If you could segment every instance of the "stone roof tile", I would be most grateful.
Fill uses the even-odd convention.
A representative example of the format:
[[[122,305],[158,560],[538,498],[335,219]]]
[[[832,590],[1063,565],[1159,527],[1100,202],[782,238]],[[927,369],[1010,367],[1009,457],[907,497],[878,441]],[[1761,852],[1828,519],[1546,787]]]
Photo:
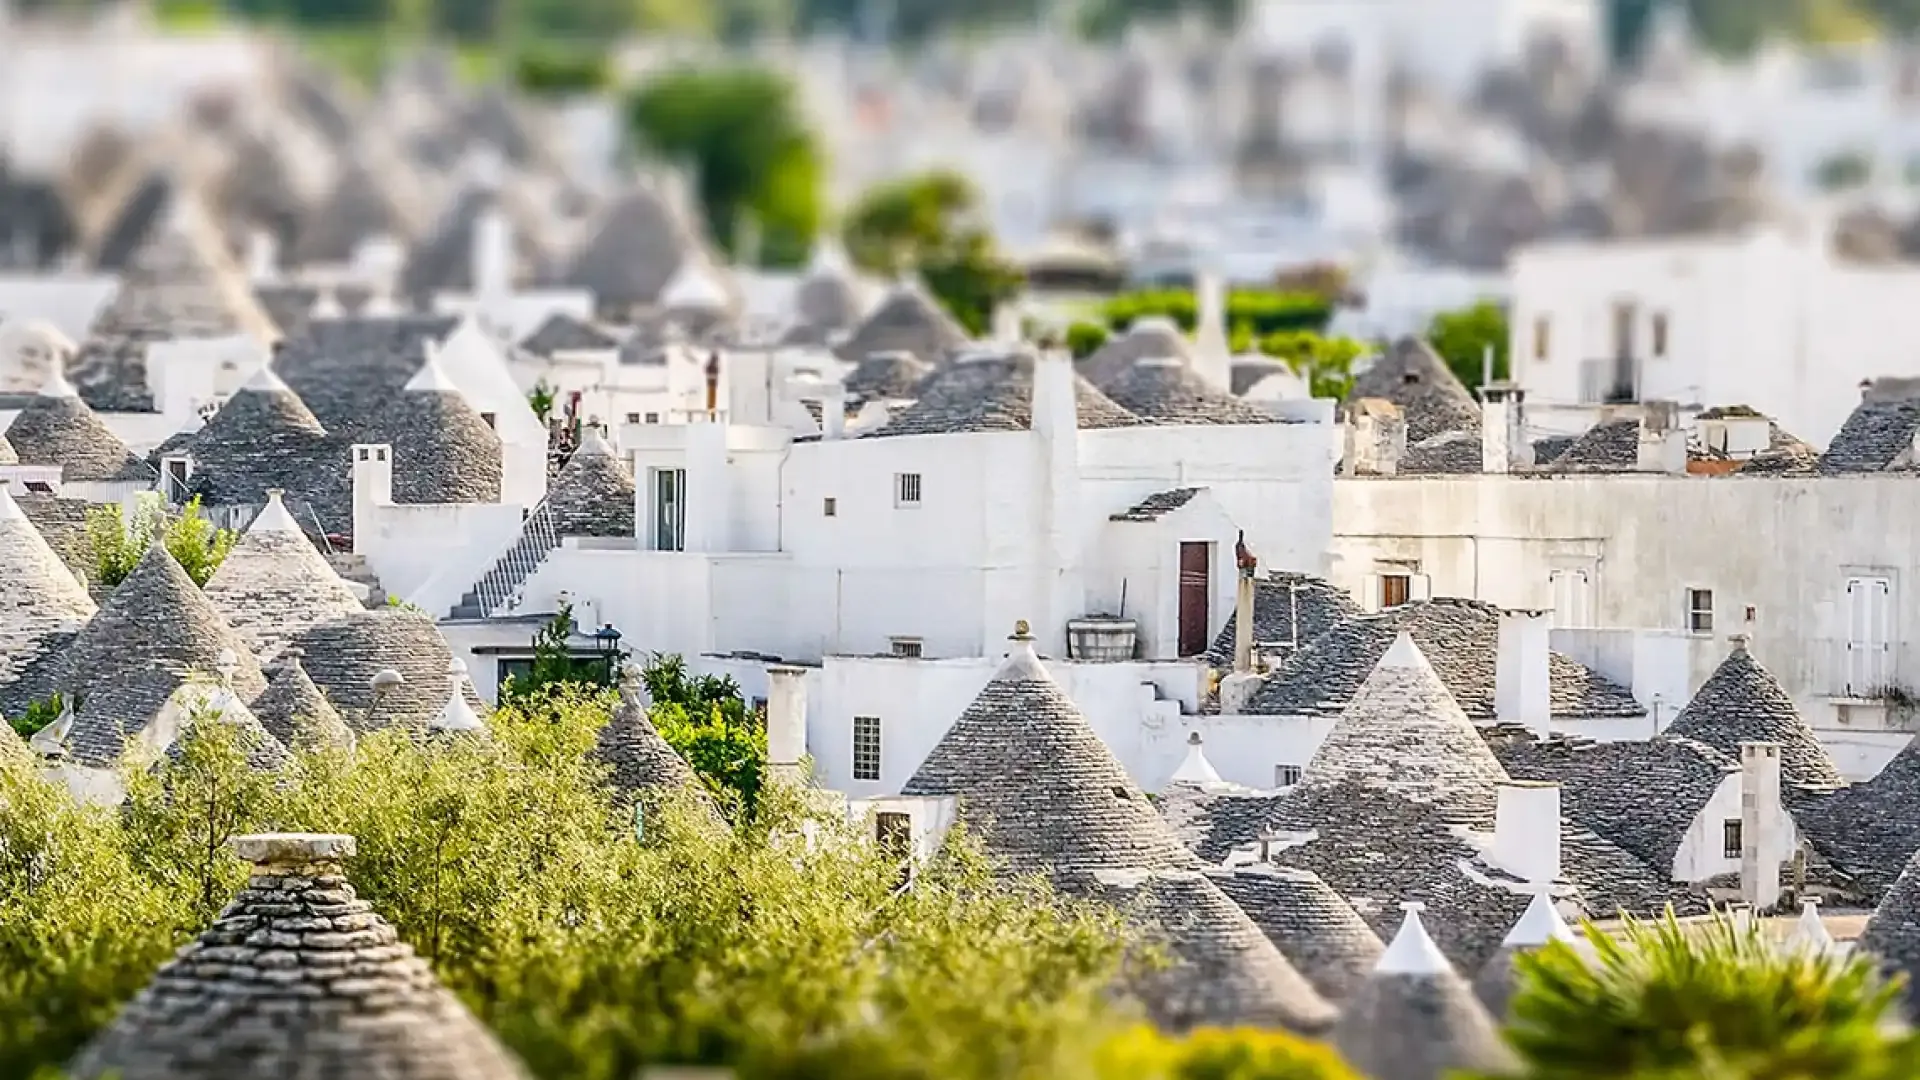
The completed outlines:
[[[1405,921],[1377,967],[1347,1005],[1332,1039],[1346,1061],[1372,1080],[1437,1080],[1458,1070],[1499,1074],[1517,1068],[1518,1061],[1466,982],[1437,951],[1421,925],[1418,904],[1410,905]]]
[[[296,638],[305,670],[356,732],[395,726],[423,730],[446,706],[453,687],[450,670],[453,653],[432,618],[418,611],[392,608],[361,611],[311,627]],[[378,677],[389,671],[399,674],[399,683],[377,685]],[[480,712],[486,708],[468,685],[468,703]]]
[[[1368,369],[1357,376],[1346,400],[1383,399],[1398,405],[1406,416],[1408,445],[1412,446],[1446,432],[1480,430],[1481,420],[1479,405],[1430,344],[1415,338],[1403,338],[1381,355]]]
[[[59,371],[57,363],[47,385],[13,419],[5,433],[22,465],[61,465],[67,482],[129,482],[154,480],[154,471],[134,455],[79,396]]]
[[[1031,430],[1035,359],[1023,352],[1010,355],[973,355],[949,365],[921,383],[917,400],[890,416],[886,424],[862,437],[998,432]],[[1102,394],[1083,379],[1075,378],[1075,391],[1078,423],[1081,430],[1134,426],[1141,422]]]
[[[635,479],[624,461],[597,431],[590,431],[548,487],[547,501],[559,536],[608,537],[635,537]]]
[[[841,359],[856,363],[877,352],[907,352],[923,362],[937,365],[947,362],[968,345],[969,338],[966,332],[924,289],[917,286],[899,286],[890,292],[877,308],[855,327],[849,337],[833,350]]]
[[[1318,876],[1306,871],[1260,863],[1212,875],[1224,893],[1241,907],[1283,955],[1307,979],[1321,996],[1337,1006],[1347,1001],[1361,986],[1384,950],[1384,944],[1357,912]]]
[[[314,547],[286,509],[277,490],[268,492],[268,501],[205,586],[205,595],[260,659],[268,662],[300,633],[320,623],[362,610],[365,606]]]
[[[1269,424],[1282,422],[1270,414],[1206,384],[1185,361],[1174,359],[1143,359],[1104,383],[1100,388],[1111,400],[1136,416],[1155,424],[1183,425]]]
[[[1256,579],[1253,610],[1254,644],[1256,651],[1281,645],[1293,650],[1320,637],[1344,620],[1365,614],[1349,594],[1315,575],[1272,571]],[[1232,612],[1205,657],[1217,667],[1233,663],[1238,610]]]
[[[95,606],[86,589],[43,538],[27,515],[0,485],[0,687],[9,686],[44,657],[63,648],[95,614]]]
[[[1742,742],[1776,742],[1782,746],[1782,782],[1805,789],[1827,790],[1844,785],[1837,766],[1776,677],[1755,660],[1743,639],[1736,638],[1733,649],[1665,732],[1672,737],[1694,739],[1738,761]]]
[[[287,747],[310,749],[325,746],[351,748],[355,736],[340,714],[306,673],[297,654],[299,649],[282,650],[269,677],[267,690],[250,704],[250,709],[267,731]]]

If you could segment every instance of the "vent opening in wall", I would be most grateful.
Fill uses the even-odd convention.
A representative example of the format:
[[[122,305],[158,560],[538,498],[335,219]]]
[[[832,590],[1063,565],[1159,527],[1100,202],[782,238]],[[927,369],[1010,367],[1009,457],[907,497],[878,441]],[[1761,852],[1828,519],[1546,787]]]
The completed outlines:
[[[833,497],[825,497],[823,500],[823,517],[837,517],[837,499]]]
[[[901,473],[895,475],[895,500],[897,506],[917,506],[921,503],[922,493],[922,476],[918,473]]]
[[[855,781],[878,781],[881,777],[881,723],[879,717],[857,716],[853,718],[852,741],[852,774]]]
[[[890,649],[893,656],[901,658],[921,658],[923,654],[923,644],[921,638],[895,637],[890,640]]]
[[[1294,764],[1277,764],[1275,768],[1275,788],[1287,788],[1298,784],[1302,774],[1302,767]]]

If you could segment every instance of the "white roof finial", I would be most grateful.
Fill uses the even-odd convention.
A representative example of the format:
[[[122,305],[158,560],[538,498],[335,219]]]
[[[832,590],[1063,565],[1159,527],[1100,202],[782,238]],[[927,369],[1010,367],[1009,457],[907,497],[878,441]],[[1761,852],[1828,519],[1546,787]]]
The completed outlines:
[[[1835,943],[1818,912],[1819,899],[1809,897],[1803,900],[1801,914],[1787,940],[1788,948],[1812,952],[1824,952],[1833,948]]]
[[[728,300],[726,289],[703,256],[689,254],[682,262],[659,296],[659,305],[667,309],[721,309],[726,307]]]
[[[446,392],[459,393],[458,388],[446,373],[440,362],[440,348],[437,342],[429,340],[422,343],[425,359],[421,368],[404,387],[406,391]]]
[[[1553,940],[1574,941],[1574,936],[1557,910],[1545,889],[1535,893],[1528,907],[1501,943],[1506,948],[1532,948],[1542,946]]]
[[[35,752],[45,757],[63,757],[67,751],[65,745],[74,723],[73,707],[70,701],[65,701],[59,715],[54,722],[33,735],[29,741],[29,747]]]
[[[322,288],[309,312],[309,319],[338,319],[343,317],[345,313],[333,288]]]
[[[1405,915],[1400,929],[1376,965],[1375,972],[1381,974],[1435,976],[1451,971],[1451,965],[1426,931],[1420,917],[1425,904],[1410,901],[1401,905]]]
[[[0,484],[0,522],[26,520],[26,515],[20,508],[11,495],[8,488],[5,484]]]
[[[214,666],[221,678],[221,686],[230,688],[233,677],[239,666],[239,660],[235,651],[231,648],[222,648],[218,654]]]
[[[1196,731],[1190,734],[1185,759],[1172,775],[1171,782],[1201,785],[1220,783],[1221,777],[1206,757],[1200,733]]]
[[[66,376],[64,358],[56,355],[49,358],[48,376],[40,391],[40,396],[53,399],[71,399],[79,397],[78,393]]]
[[[451,688],[449,700],[439,716],[429,725],[434,731],[470,732],[484,729],[484,724],[466,701],[467,671],[465,663],[456,657],[449,664]]]
[[[266,492],[268,502],[247,529],[248,533],[271,533],[298,534],[302,531],[283,502],[283,492],[279,489],[270,489]]]

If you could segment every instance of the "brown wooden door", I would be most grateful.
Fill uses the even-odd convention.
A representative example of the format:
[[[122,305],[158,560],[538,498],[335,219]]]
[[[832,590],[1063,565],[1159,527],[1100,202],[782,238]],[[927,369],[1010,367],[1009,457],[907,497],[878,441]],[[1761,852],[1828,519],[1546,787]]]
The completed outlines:
[[[1180,546],[1179,599],[1179,633],[1178,650],[1181,658],[1203,654],[1208,647],[1210,583],[1210,544],[1203,542],[1182,542]]]

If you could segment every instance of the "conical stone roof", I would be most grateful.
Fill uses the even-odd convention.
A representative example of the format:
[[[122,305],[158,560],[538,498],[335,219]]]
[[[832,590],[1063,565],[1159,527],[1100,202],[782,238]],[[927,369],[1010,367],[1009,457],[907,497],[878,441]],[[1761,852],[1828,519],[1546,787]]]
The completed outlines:
[[[361,611],[311,627],[296,638],[305,671],[357,733],[392,726],[423,729],[444,710],[453,685],[449,676],[452,652],[431,616],[403,607]],[[469,705],[482,712],[485,708],[469,686],[465,688]],[[390,672],[399,676],[398,683],[384,677]]]
[[[704,793],[704,789],[691,766],[665,740],[651,724],[638,682],[629,669],[623,675],[620,702],[610,721],[599,733],[594,756],[610,769],[609,784],[625,800],[640,801],[656,792],[688,790]]]
[[[1521,918],[1474,980],[1474,991],[1491,1015],[1497,1019],[1506,1017],[1515,987],[1514,962],[1518,956],[1536,951],[1555,940],[1571,943],[1577,940],[1546,893],[1537,893]]]
[[[176,185],[152,232],[137,246],[121,276],[118,290],[90,327],[94,338],[148,341],[247,335],[264,344],[277,338],[279,332],[253,295],[244,274],[229,254],[204,205]]]
[[[169,761],[181,761],[186,757],[187,741],[195,729],[204,724],[220,725],[231,733],[235,745],[244,755],[250,767],[261,772],[277,772],[291,763],[291,756],[286,746],[262,724],[246,705],[225,687],[212,687],[201,684],[187,690],[174,699],[172,706],[181,710],[177,733],[164,752]],[[157,762],[153,768],[157,771],[162,768]]]
[[[1480,411],[1470,392],[1429,343],[1412,337],[1401,339],[1356,377],[1348,398],[1349,402],[1369,398],[1385,399],[1401,407],[1406,418],[1409,446],[1447,432],[1479,430]]]
[[[549,486],[547,499],[558,536],[611,537],[633,537],[635,533],[635,482],[630,470],[596,429],[588,429],[579,446]]]
[[[1425,931],[1416,905],[1409,905],[1403,925],[1371,975],[1345,1007],[1332,1039],[1346,1061],[1372,1080],[1440,1080],[1458,1070],[1495,1073],[1511,1072],[1518,1064],[1492,1020]]]
[[[242,505],[262,502],[270,489],[302,491],[320,459],[330,462],[328,433],[296,394],[268,366],[253,375],[192,438],[189,446],[194,465],[193,486],[209,505]]]
[[[307,674],[297,655],[298,648],[280,653],[276,668],[270,673],[268,689],[249,707],[259,721],[275,738],[288,747],[306,749],[328,746],[351,748],[355,737],[341,716]]]
[[[959,817],[1012,872],[1047,875],[1065,892],[1110,903],[1140,922],[1165,945],[1174,963],[1131,986],[1151,1014],[1169,1026],[1245,1023],[1275,1024],[1306,1032],[1325,1030],[1332,1010],[1201,870],[1198,859],[1185,848],[1040,662],[1025,631],[1015,635],[1007,660],[902,789],[907,796],[955,797]]]
[[[1411,638],[1403,630],[1388,649],[1308,763],[1295,790],[1297,799],[1310,805],[1316,792],[1332,792],[1348,784],[1375,789],[1434,807],[1465,822],[1489,822],[1497,801],[1497,786],[1508,779],[1504,769]]]
[[[1363,918],[1320,877],[1308,871],[1256,863],[1214,876],[1222,891],[1235,902],[1322,997],[1337,1006],[1349,999],[1372,972],[1385,947]]]
[[[584,245],[574,255],[563,278],[569,286],[591,290],[601,311],[628,313],[636,306],[653,304],[689,254],[699,247],[692,231],[661,195],[650,186],[639,185],[615,200],[591,230]]]
[[[1104,389],[1109,382],[1119,379],[1134,368],[1140,360],[1174,359],[1190,363],[1193,357],[1191,346],[1172,321],[1162,317],[1147,317],[1138,320],[1124,333],[1114,336],[1077,364],[1081,373],[1095,385]]]
[[[1885,895],[1869,919],[1856,945],[1857,949],[1875,958],[1884,973],[1905,975],[1904,999],[1909,1018],[1920,1016],[1920,856],[1915,856]]]
[[[46,385],[14,418],[5,434],[21,464],[63,467],[63,478],[68,482],[124,482],[152,480],[154,475],[82,400],[56,361]]]
[[[906,352],[925,362],[941,365],[968,345],[969,337],[965,331],[923,288],[903,284],[893,289],[873,312],[854,329],[849,338],[834,350],[841,359],[856,363],[877,352]]]
[[[397,1080],[525,1080],[522,1068],[434,977],[430,969],[354,891],[342,872],[342,861],[355,853],[351,836],[263,835],[235,838],[234,852],[255,865],[251,879],[212,926],[179,952],[78,1057],[70,1070],[77,1080],[287,1080],[294,1077],[385,1077]]]
[[[269,491],[267,503],[205,586],[206,597],[261,660],[270,660],[301,632],[323,622],[364,610],[364,605],[313,546],[283,504],[279,490]]]
[[[47,655],[64,647],[95,614],[95,606],[87,591],[49,545],[5,488],[0,484],[0,686],[7,686]]]
[[[293,264],[346,264],[353,258],[359,245],[371,238],[383,235],[404,238],[408,231],[405,217],[371,170],[362,162],[349,160],[329,194],[305,216],[290,254]]]
[[[1776,677],[1753,658],[1744,638],[1735,638],[1733,650],[1697,692],[1666,732],[1670,736],[1695,739],[1740,760],[1742,742],[1775,742],[1781,745],[1782,782],[1793,787],[1829,790],[1845,784],[1835,763],[1803,718]]]
[[[498,436],[446,375],[430,352],[426,365],[381,414],[373,426],[376,437],[393,445],[393,497],[398,504],[495,503],[500,500],[503,449]]]
[[[1273,416],[1205,383],[1186,362],[1173,359],[1143,359],[1101,385],[1102,391],[1118,405],[1149,423],[1172,425],[1266,424],[1276,422]]]
[[[242,701],[251,699],[266,689],[265,677],[247,647],[163,546],[156,543],[108,598],[62,656],[59,688],[65,697],[78,703],[69,748],[75,763],[102,768],[119,760],[128,739],[149,725],[183,684],[218,669],[223,649],[237,653],[231,687]]]
[[[871,354],[859,361],[843,382],[848,402],[856,405],[869,401],[912,401],[918,397],[921,384],[935,371],[934,366],[906,352],[882,352]]]
[[[1036,358],[1022,352],[1007,354],[982,354],[965,357],[944,367],[918,385],[917,398],[872,435],[893,436],[1031,430]],[[1142,422],[1102,394],[1087,381],[1075,375],[1076,420],[1081,430],[1136,426]]]

